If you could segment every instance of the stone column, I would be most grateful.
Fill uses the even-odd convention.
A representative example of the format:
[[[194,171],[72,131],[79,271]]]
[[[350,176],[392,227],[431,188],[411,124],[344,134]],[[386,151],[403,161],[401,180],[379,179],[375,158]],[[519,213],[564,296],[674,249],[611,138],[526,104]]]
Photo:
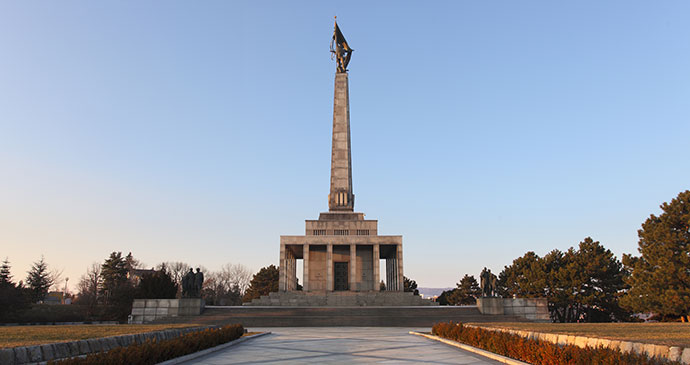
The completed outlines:
[[[305,292],[309,291],[309,244],[304,244],[303,247],[303,291]]]
[[[295,257],[295,253],[290,250],[290,290],[297,290],[297,258]]]
[[[398,286],[398,290],[400,291],[404,291],[404,285],[403,262],[403,257],[402,246],[401,244],[396,247],[396,260],[397,266]]]
[[[279,291],[286,291],[287,289],[286,270],[285,264],[286,266],[285,255],[285,245],[281,243],[280,247],[279,270]]]
[[[393,290],[392,269],[392,259],[388,258],[386,258],[386,284],[385,282],[386,287],[386,291],[390,291]]]
[[[333,245],[329,243],[328,245],[327,243],[327,263],[326,267],[327,273],[327,281],[326,290],[328,291],[332,291],[334,290],[333,275]]]
[[[380,291],[380,248],[379,244],[373,244],[373,278],[374,284],[373,291]]]
[[[357,244],[350,244],[350,262],[349,285],[349,291],[357,291],[357,288],[356,288],[358,280],[356,260],[357,258],[356,254],[356,250]]]

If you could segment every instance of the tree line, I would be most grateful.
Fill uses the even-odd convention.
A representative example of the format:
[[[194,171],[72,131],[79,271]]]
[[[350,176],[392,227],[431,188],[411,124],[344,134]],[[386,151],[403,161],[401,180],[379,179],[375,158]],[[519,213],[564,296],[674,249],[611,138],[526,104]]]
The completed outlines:
[[[576,247],[571,247],[565,252],[555,249],[542,257],[531,251],[516,259],[502,270],[498,277],[498,292],[501,296],[526,298],[547,297],[552,320],[556,322],[591,322],[636,320],[633,313],[652,313],[656,319],[688,321],[690,312],[690,191],[684,191],[671,201],[660,206],[662,213],[658,216],[652,214],[642,225],[638,233],[638,256],[624,254],[621,261],[599,242],[589,237],[584,238]],[[473,276],[465,275],[454,289],[443,292],[437,300],[440,304],[451,305],[474,304],[481,294],[478,283]]]

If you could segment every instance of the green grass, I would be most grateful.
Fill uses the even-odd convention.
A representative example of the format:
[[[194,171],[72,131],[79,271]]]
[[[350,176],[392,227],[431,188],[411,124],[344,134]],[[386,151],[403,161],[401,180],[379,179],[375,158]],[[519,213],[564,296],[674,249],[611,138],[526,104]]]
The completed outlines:
[[[489,323],[467,323],[487,328],[506,328],[520,330],[559,334],[563,334],[619,340],[648,343],[671,346],[690,347],[690,323]]]
[[[0,326],[0,347],[9,347],[26,346],[50,343],[75,341],[84,339],[105,337],[140,333],[175,328],[193,327],[196,325],[190,324],[169,324],[147,325],[132,325],[125,324],[121,325],[57,325],[35,326]]]

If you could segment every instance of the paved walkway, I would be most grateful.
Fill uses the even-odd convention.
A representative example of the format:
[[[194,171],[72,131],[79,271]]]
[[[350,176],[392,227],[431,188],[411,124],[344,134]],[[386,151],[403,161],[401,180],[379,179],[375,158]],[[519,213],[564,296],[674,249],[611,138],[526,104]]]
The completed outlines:
[[[328,363],[386,363],[390,364],[405,363],[464,364],[499,364],[499,362],[447,345],[418,336],[408,334],[409,330],[427,331],[429,329],[401,328],[353,327],[311,327],[307,328],[249,328],[250,331],[271,331],[272,334],[260,337],[191,361],[187,364],[204,364],[213,365],[241,363],[246,364],[279,364]]]

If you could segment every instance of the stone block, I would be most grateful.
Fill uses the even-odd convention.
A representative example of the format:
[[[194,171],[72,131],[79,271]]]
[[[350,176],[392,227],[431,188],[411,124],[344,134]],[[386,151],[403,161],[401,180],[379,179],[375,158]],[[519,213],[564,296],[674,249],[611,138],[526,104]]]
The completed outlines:
[[[43,359],[40,346],[28,346],[26,348],[28,356],[29,362],[39,362],[43,361]]]
[[[114,337],[108,337],[103,340],[108,344],[109,349],[112,349],[120,347],[120,346],[118,343],[116,338]]]
[[[537,307],[535,306],[526,306],[521,308],[523,308],[525,314],[536,314],[537,312]]]
[[[625,353],[629,353],[633,351],[634,345],[633,347],[633,342],[627,341],[621,341],[619,347],[620,350]]]
[[[683,349],[681,357],[681,363],[686,364],[690,364],[690,347]]]
[[[527,306],[527,299],[525,298],[507,298],[510,299],[512,301],[511,305],[514,306],[524,307]]]
[[[632,351],[635,353],[639,354],[643,354],[644,352],[644,343],[633,342],[632,345]]]
[[[522,306],[513,306],[512,308],[513,314],[519,316],[523,316],[525,313],[526,315],[526,307]]]
[[[28,354],[27,348],[22,346],[23,347],[16,347],[12,350],[14,350],[14,357],[17,364],[22,364],[30,362],[29,352]]]
[[[139,299],[135,299],[133,302],[133,308],[144,308],[146,303],[146,300]]]
[[[11,348],[0,348],[0,364],[4,364],[13,365],[16,363],[15,360],[15,354],[13,349]]]
[[[79,345],[78,341],[72,341],[67,343],[69,351],[69,357],[73,357],[81,355],[80,354]]]
[[[91,350],[91,352],[98,352],[103,351],[103,349],[101,343],[98,339],[89,339],[85,340],[88,342],[89,347]]]
[[[168,316],[169,312],[169,308],[167,307],[158,307],[157,309],[156,307],[155,315],[158,317],[163,317]]]
[[[59,359],[66,358],[71,356],[71,352],[68,343],[57,343],[53,345],[54,353],[54,357],[55,359]]]
[[[144,313],[145,308],[143,307],[133,307],[132,310],[131,314],[134,316],[141,315],[145,314]]]
[[[579,347],[584,348],[587,346],[589,339],[589,338],[582,336],[573,336],[575,337],[574,341],[574,345]]]
[[[81,341],[77,341],[77,343],[79,350],[79,354],[82,355],[87,354],[91,352],[90,346],[87,340],[79,340]]]
[[[489,315],[504,315],[504,305],[503,307],[504,302],[502,298],[482,297],[477,299],[477,307],[482,314]]]
[[[678,363],[681,359],[682,353],[682,348],[675,346],[671,346],[673,347],[669,347],[669,351],[667,356],[670,361],[678,361]]]

